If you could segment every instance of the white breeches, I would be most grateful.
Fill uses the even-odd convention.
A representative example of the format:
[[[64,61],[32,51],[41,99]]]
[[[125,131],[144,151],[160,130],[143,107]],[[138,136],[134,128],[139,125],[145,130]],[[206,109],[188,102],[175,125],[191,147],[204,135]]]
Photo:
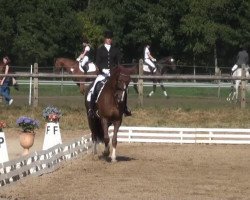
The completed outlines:
[[[84,56],[82,60],[81,59],[80,63],[82,67],[89,61],[89,57],[88,56]]]
[[[155,64],[149,59],[145,59],[145,63],[146,63],[153,68],[156,68]]]

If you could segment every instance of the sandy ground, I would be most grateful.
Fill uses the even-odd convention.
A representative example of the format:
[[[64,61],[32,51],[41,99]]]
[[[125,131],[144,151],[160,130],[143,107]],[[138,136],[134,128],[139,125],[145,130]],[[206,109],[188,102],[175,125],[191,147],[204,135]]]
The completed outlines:
[[[119,143],[117,148],[118,162],[114,163],[108,162],[101,157],[94,157],[90,154],[86,155],[80,155],[78,158],[62,163],[59,169],[51,173],[36,177],[29,177],[11,185],[0,188],[0,200],[12,199],[19,200],[70,200],[87,199],[91,200],[98,199],[144,199],[170,199],[178,200],[182,199],[193,200],[197,199],[204,200],[229,200],[250,199],[250,145],[185,145],[163,144],[132,144]],[[10,130],[6,136],[9,154],[11,159],[18,157],[22,151],[15,130]],[[82,136],[83,132],[61,130],[63,142],[69,141]],[[31,151],[40,150],[43,142],[44,132],[38,133]],[[104,146],[99,145],[98,153],[100,156]]]

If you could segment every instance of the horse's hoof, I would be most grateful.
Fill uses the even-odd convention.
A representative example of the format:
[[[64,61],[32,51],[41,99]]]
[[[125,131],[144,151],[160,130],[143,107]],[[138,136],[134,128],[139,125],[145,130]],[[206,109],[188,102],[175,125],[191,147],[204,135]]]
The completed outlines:
[[[117,161],[117,159],[116,158],[112,158],[111,161],[112,163],[116,163]]]

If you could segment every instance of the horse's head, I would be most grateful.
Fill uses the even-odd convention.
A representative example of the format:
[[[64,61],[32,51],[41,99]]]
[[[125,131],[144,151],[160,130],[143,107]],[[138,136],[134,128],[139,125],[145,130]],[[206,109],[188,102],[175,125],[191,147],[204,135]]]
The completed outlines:
[[[130,69],[125,68],[121,66],[118,66],[111,71],[111,75],[110,79],[113,79],[113,82],[115,91],[115,95],[117,98],[118,102],[123,102],[124,100],[124,96],[130,81],[131,80],[130,75],[132,72],[132,70]]]
[[[167,56],[169,57],[165,57],[159,60],[156,64],[156,65],[158,69],[161,73],[162,74],[166,73],[169,69],[173,71],[177,70],[176,69],[176,64],[175,59],[171,56]]]

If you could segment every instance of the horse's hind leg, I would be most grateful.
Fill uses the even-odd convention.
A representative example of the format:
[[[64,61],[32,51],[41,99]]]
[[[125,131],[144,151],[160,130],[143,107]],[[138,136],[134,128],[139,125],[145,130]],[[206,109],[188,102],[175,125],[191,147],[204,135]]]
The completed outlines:
[[[167,91],[165,87],[162,82],[163,81],[159,81],[159,83],[163,92],[164,96],[167,97],[168,97]]]
[[[85,93],[85,85],[82,83],[79,84],[80,89],[80,93],[84,95]]]
[[[156,81],[153,81],[153,90],[146,96],[150,97],[155,93],[156,89]]]
[[[104,140],[105,148],[103,154],[103,156],[108,157],[110,154],[110,149],[109,142],[110,140],[108,132],[108,124],[106,119],[102,119],[102,125],[104,133]]]

